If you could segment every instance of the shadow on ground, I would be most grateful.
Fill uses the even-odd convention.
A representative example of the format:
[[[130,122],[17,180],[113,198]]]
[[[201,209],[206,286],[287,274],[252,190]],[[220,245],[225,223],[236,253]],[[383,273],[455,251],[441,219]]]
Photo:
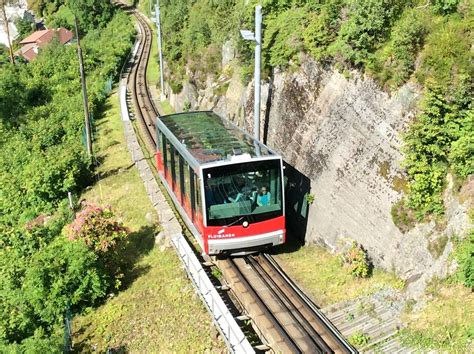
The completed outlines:
[[[142,226],[139,230],[130,234],[128,238],[129,242],[127,246],[123,251],[122,256],[125,261],[124,276],[122,283],[121,291],[126,289],[139,277],[147,272],[151,268],[148,266],[139,265],[138,263],[141,258],[146,255],[153,249],[155,240],[155,234],[157,231],[157,226]]]

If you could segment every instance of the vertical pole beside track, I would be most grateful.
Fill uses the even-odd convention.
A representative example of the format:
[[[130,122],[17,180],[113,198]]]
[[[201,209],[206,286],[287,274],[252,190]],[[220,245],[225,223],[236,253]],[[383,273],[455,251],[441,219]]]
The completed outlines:
[[[84,70],[82,50],[80,45],[80,41],[78,28],[78,24],[77,17],[74,15],[75,29],[77,41],[77,50],[79,59],[81,80],[83,96],[84,113],[85,119],[86,140],[87,152],[89,157],[92,156],[92,149],[91,130],[89,118],[88,101],[86,82]]]
[[[156,24],[157,28],[158,44],[159,55],[160,69],[160,85],[161,93],[160,97],[162,101],[164,100],[166,96],[164,92],[163,62],[162,49],[161,25],[159,0],[156,1],[155,10]]]
[[[254,99],[255,103],[254,110],[254,138],[258,141],[260,141],[260,110],[261,88],[260,78],[261,74],[261,37],[262,15],[262,9],[261,5],[257,5],[255,11],[255,71],[254,75],[255,85],[255,94]]]

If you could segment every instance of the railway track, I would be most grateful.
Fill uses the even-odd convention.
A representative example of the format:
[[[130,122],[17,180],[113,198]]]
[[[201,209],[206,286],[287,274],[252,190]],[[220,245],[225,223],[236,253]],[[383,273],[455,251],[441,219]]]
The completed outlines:
[[[240,258],[229,258],[218,260],[219,267],[222,271],[227,282],[241,306],[252,320],[256,330],[265,343],[275,352],[288,352],[297,353],[301,352],[328,353],[356,353],[355,349],[349,345],[339,332],[314,304],[290,279],[270,255],[264,253],[257,255],[253,255]]]
[[[317,308],[296,286],[270,256],[266,254],[236,258],[221,259],[214,261],[222,272],[226,282],[232,290],[234,296],[240,304],[242,309],[252,321],[252,325],[268,348],[275,352],[289,352],[352,353],[356,352]],[[152,32],[145,18],[136,10],[129,8],[130,12],[136,17],[140,35],[138,40],[139,46],[132,65],[127,72],[128,76],[128,88],[131,93],[135,116],[149,151],[154,151],[156,144],[155,120],[159,113],[154,103],[148,87],[146,74],[152,43]]]

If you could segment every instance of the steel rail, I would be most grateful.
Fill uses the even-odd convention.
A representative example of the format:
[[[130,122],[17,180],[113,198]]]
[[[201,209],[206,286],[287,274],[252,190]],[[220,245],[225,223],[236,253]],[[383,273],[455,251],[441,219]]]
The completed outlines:
[[[291,279],[286,273],[273,258],[270,254],[263,253],[262,257],[267,260],[274,270],[285,280],[288,285],[303,301],[304,306],[308,308],[318,318],[320,323],[325,327],[328,333],[332,335],[333,339],[335,340],[342,350],[348,353],[359,353],[342,335],[337,329],[326,317],[313,302]]]
[[[287,332],[275,316],[270,310],[261,297],[250,283],[245,276],[240,270],[238,266],[233,259],[229,257],[224,261],[227,261],[234,273],[238,279],[244,286],[251,295],[265,316],[270,322],[273,327],[277,330],[281,337],[285,342],[291,351],[295,353],[301,353],[301,350],[298,346],[288,334]]]
[[[253,256],[248,256],[246,257],[260,279],[266,284],[268,288],[273,294],[279,303],[286,311],[295,322],[299,324],[301,329],[307,336],[306,342],[311,342],[314,346],[314,351],[317,351],[321,353],[332,353],[335,351],[327,345],[321,336],[311,324],[307,318],[298,307],[295,302],[295,299],[290,299],[290,295],[287,295],[280,287],[272,277]],[[296,301],[299,301],[298,297]]]

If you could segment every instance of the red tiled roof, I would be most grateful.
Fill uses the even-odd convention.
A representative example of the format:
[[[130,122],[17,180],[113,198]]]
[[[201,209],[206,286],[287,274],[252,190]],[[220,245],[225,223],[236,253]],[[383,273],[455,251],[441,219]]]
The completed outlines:
[[[73,33],[66,29],[62,27],[54,31],[53,29],[37,31],[32,34],[19,43],[23,45],[19,51],[17,52],[29,61],[35,58],[38,52],[38,48],[41,48],[47,45],[54,37],[56,34],[58,39],[61,44],[65,44],[69,42],[73,39]]]
[[[73,33],[66,29],[62,27],[56,30],[50,29],[37,31],[32,34],[21,41],[20,44],[36,43],[40,46],[44,46],[44,44],[49,43],[55,34],[57,33],[61,44],[64,44],[70,41],[73,37]]]
[[[37,55],[37,51],[35,51],[35,47],[34,45],[24,51],[22,51],[22,56],[28,61],[30,61],[34,59]]]
[[[33,33],[21,41],[20,40],[20,44],[35,43],[39,40],[41,39],[41,37],[51,32],[51,30],[41,30]]]
[[[65,44],[72,40],[73,36],[73,33],[70,31],[66,29],[61,27],[62,28],[57,29],[59,40],[61,44]]]

